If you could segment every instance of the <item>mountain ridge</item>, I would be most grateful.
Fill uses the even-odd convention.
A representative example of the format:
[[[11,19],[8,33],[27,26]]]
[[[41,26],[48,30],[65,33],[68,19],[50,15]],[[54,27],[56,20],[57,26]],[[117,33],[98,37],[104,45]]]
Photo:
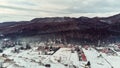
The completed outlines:
[[[46,35],[50,34],[51,36],[51,34],[57,37],[57,34],[60,38],[61,37],[65,39],[71,38],[72,39],[76,39],[74,38],[80,39],[97,40],[101,39],[105,39],[115,36],[115,37],[120,35],[120,14],[116,15],[108,17],[103,17],[105,18],[99,17],[92,17],[94,18],[84,17],[75,18],[67,17],[55,17],[39,18],[35,18],[29,21],[14,22],[10,24],[7,24],[3,23],[1,24],[0,22],[0,33],[4,35],[5,36],[11,36],[13,37],[17,35],[23,36],[23,35],[27,36],[28,35],[32,36],[33,35],[44,35],[42,34]],[[4,25],[2,27],[2,24]],[[8,21],[7,23],[9,23]]]

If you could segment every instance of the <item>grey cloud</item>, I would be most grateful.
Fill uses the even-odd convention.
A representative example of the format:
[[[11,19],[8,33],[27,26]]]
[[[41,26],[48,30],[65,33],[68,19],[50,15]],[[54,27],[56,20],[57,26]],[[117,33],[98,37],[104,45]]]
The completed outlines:
[[[87,3],[89,4],[84,4],[84,2],[80,2],[80,1],[73,5],[67,9],[64,10],[72,13],[99,13],[112,12],[116,12],[120,11],[120,6],[119,8],[120,4],[119,3],[120,1],[115,1],[111,2],[110,0],[103,0],[105,1],[99,0],[95,0],[97,1],[91,1]]]
[[[0,5],[0,8],[7,9],[17,10],[20,11],[33,12],[40,12],[53,13],[57,14],[58,13],[64,14],[69,13],[61,10],[53,10],[49,9],[51,10],[41,9],[38,8],[36,9],[28,7],[30,8],[26,7],[24,7],[12,6]]]
[[[50,15],[63,16],[61,15],[65,16],[68,15],[68,16],[72,14],[75,15],[73,14],[77,15],[75,14],[94,13],[104,13],[115,12],[119,12],[120,10],[120,3],[119,5],[120,1],[118,0],[29,0],[29,3],[28,0],[18,0],[20,1],[14,0],[13,1],[11,0],[7,0],[5,1],[10,1],[10,3],[14,4],[15,5],[17,6],[11,6],[10,4],[0,5],[0,8],[4,9],[8,9],[15,10],[15,13],[17,13],[17,11],[22,11],[26,12],[22,14],[22,12],[20,16],[19,13],[14,15],[15,16],[11,17],[13,15],[2,15],[0,14],[2,18],[1,20],[12,20],[17,19],[18,21],[18,19],[22,20],[23,18],[26,19],[30,19],[34,17],[41,17],[41,13],[40,12],[46,13],[45,17],[46,16],[48,15],[46,14]],[[42,9],[41,6],[46,6],[46,4],[55,5],[55,7],[59,6],[57,7],[61,9],[59,9],[55,10],[57,9],[52,9],[48,7],[47,9],[43,7]],[[63,7],[65,6],[65,8],[61,8]]]

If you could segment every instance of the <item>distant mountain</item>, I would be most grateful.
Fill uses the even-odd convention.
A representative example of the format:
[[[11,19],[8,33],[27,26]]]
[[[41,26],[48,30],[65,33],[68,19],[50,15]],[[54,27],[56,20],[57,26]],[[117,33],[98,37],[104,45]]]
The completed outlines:
[[[107,17],[96,17],[92,18],[84,17],[75,18],[67,17],[52,17],[40,18],[36,18],[30,21],[13,22],[10,22],[0,23],[0,33],[4,35],[5,36],[11,36],[13,37],[17,35],[18,36],[25,36],[42,35],[49,35],[56,37],[62,38],[68,40],[69,40],[73,39],[78,41],[81,40],[85,39],[86,40],[95,41],[100,39],[102,40],[120,36],[120,14],[118,14],[113,16]]]

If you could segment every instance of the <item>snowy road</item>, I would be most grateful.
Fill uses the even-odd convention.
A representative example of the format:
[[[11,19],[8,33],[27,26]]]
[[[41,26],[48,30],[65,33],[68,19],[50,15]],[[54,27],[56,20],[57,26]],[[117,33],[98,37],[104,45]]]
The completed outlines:
[[[83,50],[86,56],[87,60],[91,62],[91,68],[111,68],[111,66],[106,62],[104,58],[100,57],[99,58],[97,57],[99,54],[96,50],[92,48],[87,50],[86,51],[83,47]]]
[[[105,54],[103,54],[103,56],[113,67],[114,68],[120,68],[120,63],[119,65],[120,61],[120,57],[118,56],[108,56]]]

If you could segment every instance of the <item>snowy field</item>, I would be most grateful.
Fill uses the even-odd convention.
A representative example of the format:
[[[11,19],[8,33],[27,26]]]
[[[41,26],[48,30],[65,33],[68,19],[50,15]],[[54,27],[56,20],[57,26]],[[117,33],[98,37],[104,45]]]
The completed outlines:
[[[37,52],[37,47],[33,47],[32,49],[26,50],[21,50],[20,53],[14,53],[11,51],[15,48],[14,47],[6,49],[5,49],[3,53],[0,53],[0,63],[1,61],[0,65],[1,65],[5,68],[46,68],[45,66],[46,64],[50,64],[51,67],[49,68],[85,68],[85,65],[89,60],[91,64],[91,68],[120,68],[120,64],[119,66],[120,60],[120,53],[116,51],[117,55],[108,55],[105,53],[99,52],[95,49],[90,47],[90,48],[87,49],[83,48],[82,49],[86,57],[87,61],[79,61],[79,59],[77,51],[71,52],[71,48],[61,48],[52,55],[45,55],[40,53],[42,52],[38,51]],[[6,57],[2,57],[2,54],[6,54],[7,55]],[[102,55],[99,57],[97,56]]]

